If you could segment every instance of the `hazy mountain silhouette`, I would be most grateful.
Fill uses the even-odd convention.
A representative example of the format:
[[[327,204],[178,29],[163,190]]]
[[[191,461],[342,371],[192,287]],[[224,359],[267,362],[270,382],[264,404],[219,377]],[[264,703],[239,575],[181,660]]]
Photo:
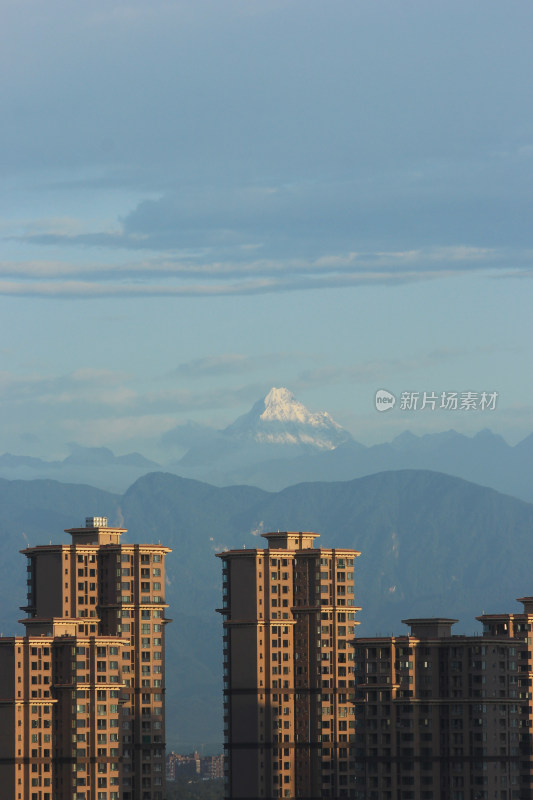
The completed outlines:
[[[171,473],[220,486],[245,484],[275,491],[303,482],[344,481],[383,471],[410,469],[432,470],[463,478],[533,503],[533,433],[513,447],[486,428],[470,438],[453,430],[420,436],[406,431],[388,443],[366,446],[358,442],[325,412],[310,412],[287,388],[272,389],[246,413],[221,431],[191,422],[177,426],[161,437],[160,445],[167,453],[168,463],[163,467],[138,453],[116,456],[107,448],[89,448],[71,444],[71,454],[61,461],[48,462],[35,458],[5,454],[0,456],[0,478],[15,479],[51,478],[70,483],[87,483],[113,492],[123,492],[139,477],[162,468]],[[188,450],[179,460],[171,458],[177,447]]]
[[[167,593],[173,623],[168,626],[168,742],[171,747],[221,741],[221,620],[213,610],[220,605],[220,561],[213,556],[225,548],[265,546],[261,531],[282,529],[315,530],[321,534],[320,545],[354,547],[363,553],[356,563],[356,603],[362,606],[360,632],[366,634],[400,632],[402,617],[442,614],[462,619],[462,630],[473,631],[477,613],[514,610],[516,597],[533,594],[530,565],[533,554],[533,505],[462,480],[435,472],[406,470],[373,475],[352,481],[300,484],[274,494],[249,486],[218,487],[164,473],[154,473],[140,478],[122,497],[83,485],[68,485],[50,481],[0,481],[0,618],[3,635],[17,632],[18,606],[25,602],[25,562],[17,552],[26,545],[70,540],[62,529],[82,524],[85,516],[102,514],[128,529],[125,541],[166,543],[174,549],[168,558]]]

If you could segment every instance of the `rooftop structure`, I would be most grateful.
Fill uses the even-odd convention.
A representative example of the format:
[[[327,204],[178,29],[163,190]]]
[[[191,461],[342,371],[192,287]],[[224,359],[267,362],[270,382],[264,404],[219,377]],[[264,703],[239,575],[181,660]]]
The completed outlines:
[[[354,562],[359,552],[349,549],[313,548],[318,534],[309,532],[274,532],[263,534],[269,549],[243,549],[219,553],[223,567],[223,606],[220,610],[224,618],[224,707],[226,767],[225,798],[301,798],[348,797],[354,779],[355,689],[353,658],[357,608],[354,593]]]
[[[27,591],[25,635],[0,639],[0,783],[7,799],[19,800],[163,800],[165,793],[165,706],[164,633],[166,604],[164,594],[164,559],[170,549],[159,545],[122,544],[120,538],[126,529],[108,526],[106,517],[88,517],[84,527],[69,529],[73,543],[30,547],[22,551],[27,558]]]
[[[411,632],[404,636],[358,638],[355,644],[356,696],[356,782],[353,796],[359,800],[531,800],[533,789],[532,730],[533,726],[531,629],[533,624],[533,598],[522,598],[524,613],[479,616],[483,626],[483,636],[453,636],[450,629],[457,620],[442,618],[404,620]]]

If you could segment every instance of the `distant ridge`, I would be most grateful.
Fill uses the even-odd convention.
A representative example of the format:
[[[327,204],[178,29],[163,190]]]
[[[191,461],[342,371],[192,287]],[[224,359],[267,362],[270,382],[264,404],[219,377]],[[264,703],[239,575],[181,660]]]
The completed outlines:
[[[322,547],[352,547],[363,553],[356,563],[356,601],[362,608],[360,634],[402,632],[401,618],[419,616],[452,616],[462,620],[457,630],[476,631],[474,617],[484,609],[488,613],[513,610],[515,597],[533,594],[533,580],[530,567],[533,556],[533,505],[448,475],[418,469],[384,472],[345,482],[302,483],[275,493],[244,485],[220,487],[166,473],[152,473],[138,479],[122,496],[81,485],[69,485],[51,481],[0,481],[0,622],[4,633],[15,633],[19,607],[25,600],[25,564],[17,550],[27,546],[68,540],[62,529],[76,526],[89,514],[104,514],[112,523],[128,528],[128,542],[163,542],[174,549],[169,556],[166,591],[173,623],[168,627],[168,640],[167,728],[169,747],[176,749],[180,742],[221,742],[221,623],[214,611],[221,599],[220,565],[214,554],[226,548],[264,547],[260,532],[280,529],[313,530],[321,534]]]
[[[191,468],[193,477],[203,477],[197,472],[205,468],[212,470],[214,465],[217,471],[246,470],[248,466],[272,459],[288,459],[332,450],[353,437],[330,417],[327,412],[311,412],[285,387],[273,388],[253,405],[252,409],[221,431],[216,432],[211,441],[191,448],[182,459],[174,464],[175,469],[186,475]]]
[[[221,486],[245,484],[275,491],[306,481],[344,481],[384,471],[405,469],[434,470],[480,484],[528,501],[533,501],[533,433],[512,447],[500,436],[485,428],[471,437],[451,430],[419,436],[406,430],[388,443],[366,446],[358,442],[325,411],[310,412],[287,387],[272,387],[249,411],[221,430],[189,421],[166,432],[160,440],[161,451],[166,453],[165,463],[156,463],[138,453],[116,456],[106,447],[87,447],[71,444],[71,454],[61,461],[46,461],[37,458],[8,454],[0,455],[0,476],[10,480],[19,479],[49,478],[74,483],[87,483],[109,491],[122,492],[139,477],[158,469]]]
[[[224,430],[225,435],[267,444],[305,445],[321,450],[332,450],[341,443],[351,439],[351,435],[332,419],[327,412],[311,413],[287,388],[272,388],[264,398],[255,403],[250,412],[240,417]]]

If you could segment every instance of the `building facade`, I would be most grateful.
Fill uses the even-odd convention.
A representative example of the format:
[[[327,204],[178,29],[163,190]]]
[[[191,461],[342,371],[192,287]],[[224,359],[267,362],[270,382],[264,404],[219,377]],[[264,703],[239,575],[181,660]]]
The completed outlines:
[[[108,527],[105,517],[87,518],[85,527],[70,529],[72,544],[38,546],[21,551],[27,556],[27,598],[24,636],[0,639],[0,781],[8,797],[14,800],[163,800],[165,795],[165,665],[164,629],[165,625],[164,560],[170,549],[160,545],[121,544],[120,538],[126,529]]]
[[[206,756],[202,756],[196,751],[188,754],[180,754],[173,752],[168,753],[166,759],[166,773],[168,781],[174,781],[183,778],[199,778],[207,780],[211,780],[222,779],[224,775],[224,758],[222,754]]]
[[[523,614],[480,615],[483,631],[481,636],[453,636],[451,630],[457,619],[405,619],[411,634],[396,637],[360,638],[356,641],[355,666],[357,687],[355,768],[358,800],[529,800],[533,797],[532,762],[533,703],[532,698],[532,652],[533,598],[522,598]]]
[[[224,656],[225,798],[338,798],[354,796],[355,685],[354,666],[356,611],[354,592],[354,560],[360,553],[354,550],[314,548],[315,532],[279,532],[263,534],[269,548],[233,550],[217,554],[222,559],[223,585]]]

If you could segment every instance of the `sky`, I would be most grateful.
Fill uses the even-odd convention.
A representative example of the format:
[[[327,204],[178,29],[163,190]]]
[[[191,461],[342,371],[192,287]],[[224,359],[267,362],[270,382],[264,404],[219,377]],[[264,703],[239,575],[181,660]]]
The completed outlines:
[[[165,460],[165,434],[188,421],[224,428],[274,386],[286,386],[313,411],[326,410],[364,444],[390,440],[407,428],[417,435],[452,429],[471,435],[487,426],[513,444],[533,432],[531,276],[533,260],[533,129],[531,33],[533,6],[522,0],[404,0],[150,0],[90,0],[0,0],[0,409],[0,451],[58,459],[74,444],[110,447],[117,455],[135,450]],[[402,408],[401,397],[424,394],[474,393],[475,409]],[[375,410],[375,393],[384,388],[398,399],[387,414]],[[494,408],[480,408],[482,392],[498,394]]]

